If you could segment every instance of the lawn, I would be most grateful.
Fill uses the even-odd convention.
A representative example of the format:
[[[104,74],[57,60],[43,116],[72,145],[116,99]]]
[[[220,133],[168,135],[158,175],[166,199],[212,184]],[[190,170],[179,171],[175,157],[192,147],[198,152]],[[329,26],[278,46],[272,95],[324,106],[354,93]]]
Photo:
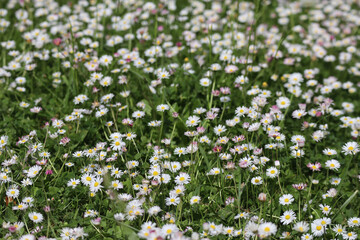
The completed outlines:
[[[29,240],[64,239],[105,239],[193,240],[204,239],[359,239],[360,213],[360,2],[355,0],[301,0],[297,1],[271,0],[189,0],[185,1],[167,0],[10,0],[0,2],[0,225],[0,239]]]

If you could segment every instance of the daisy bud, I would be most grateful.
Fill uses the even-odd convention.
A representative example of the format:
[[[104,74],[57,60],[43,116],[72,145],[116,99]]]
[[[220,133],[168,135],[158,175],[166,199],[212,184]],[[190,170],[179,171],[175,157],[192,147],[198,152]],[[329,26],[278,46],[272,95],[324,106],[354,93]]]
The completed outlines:
[[[203,229],[204,231],[208,231],[210,227],[209,223],[203,223]]]
[[[95,225],[99,225],[101,222],[101,218],[99,217],[90,221]]]
[[[10,226],[8,229],[9,231],[13,233],[14,232],[18,229],[14,226]]]
[[[53,40],[54,45],[59,46],[61,43],[61,38],[57,38]]]
[[[222,148],[221,146],[214,146],[213,151],[215,153],[221,152]]]
[[[218,90],[214,90],[213,92],[212,90],[212,95],[215,96],[219,96],[220,95],[220,91]]]
[[[46,206],[42,209],[46,212],[50,212],[51,210],[50,206]]]
[[[254,155],[258,155],[262,153],[262,148],[255,148],[253,151]]]
[[[258,197],[258,200],[262,202],[265,202],[266,200],[266,194],[264,193],[260,193]]]
[[[95,88],[97,87],[93,87],[93,91],[91,92],[95,93],[99,91],[100,89]]]
[[[298,104],[298,105],[300,109],[301,110],[305,110],[306,108],[306,104]]]
[[[204,133],[205,132],[205,128],[201,126],[202,127],[197,127],[197,132],[200,133]]]
[[[280,161],[278,160],[275,161],[275,166],[278,167],[280,166]]]
[[[248,161],[240,161],[239,166],[242,168],[247,168],[249,166]]]
[[[305,121],[303,123],[303,127],[304,129],[309,127],[309,123]]]
[[[193,232],[191,236],[191,238],[192,240],[196,240],[200,239],[199,234],[195,232]]]

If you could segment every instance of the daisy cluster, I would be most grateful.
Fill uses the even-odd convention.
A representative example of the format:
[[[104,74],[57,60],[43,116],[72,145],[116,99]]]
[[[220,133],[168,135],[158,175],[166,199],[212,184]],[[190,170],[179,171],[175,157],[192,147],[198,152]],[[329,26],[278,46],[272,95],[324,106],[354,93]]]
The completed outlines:
[[[360,52],[359,48],[360,2],[355,0],[234,1],[118,0],[79,0],[75,1],[35,0],[8,0],[0,10],[0,97],[1,101],[0,142],[0,212],[0,238],[26,240],[45,239],[174,239],[178,240],[223,239],[359,239],[360,230],[359,201],[360,173],[359,169],[360,143]]]

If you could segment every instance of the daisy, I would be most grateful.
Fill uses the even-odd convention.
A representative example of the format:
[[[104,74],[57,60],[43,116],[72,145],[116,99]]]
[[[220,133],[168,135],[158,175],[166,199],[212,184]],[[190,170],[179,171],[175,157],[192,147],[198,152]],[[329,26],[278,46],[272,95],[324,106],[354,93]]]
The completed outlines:
[[[139,118],[143,118],[141,117],[145,116],[145,112],[141,111],[135,111],[132,115],[132,117],[138,119]]]
[[[210,170],[208,174],[207,172],[207,175],[219,175],[222,171],[223,173],[223,170],[219,168],[214,168]]]
[[[189,175],[187,173],[183,173],[183,172],[179,174],[175,179],[175,183],[179,185],[186,184],[190,183],[190,179],[191,180]]]
[[[260,237],[261,238],[265,238],[270,236],[271,235],[275,235],[277,231],[277,228],[275,224],[268,222],[267,222],[260,224],[258,227],[258,233]]]
[[[123,150],[122,149],[126,144],[119,139],[116,140],[114,140],[110,145],[112,149],[112,150],[117,151]]]
[[[293,229],[298,232],[303,233],[307,232],[309,229],[309,224],[303,221],[301,222],[299,222],[295,224],[294,225]]]
[[[29,178],[25,178],[27,179],[23,179],[21,182],[22,186],[29,186],[33,184],[32,180]]]
[[[166,198],[166,204],[167,206],[174,205],[176,206],[177,205],[180,203],[180,198],[177,196],[179,195],[173,194],[170,193],[169,197]]]
[[[12,207],[13,210],[24,210],[28,208],[29,206],[27,204],[21,203],[17,205]]]
[[[291,186],[297,190],[304,190],[307,186],[308,185],[304,183],[300,183],[298,184],[291,184],[293,185]]]
[[[102,188],[104,187],[100,184],[103,182],[103,179],[99,177],[94,177],[92,181],[90,183],[89,188],[90,186],[90,190],[91,192],[95,192],[95,193],[101,189]]]
[[[112,133],[110,136],[110,139],[115,140],[119,140],[120,139],[121,141],[122,135],[122,134],[118,132],[114,132],[116,133]]]
[[[330,179],[330,183],[333,185],[339,185],[341,181],[341,178],[334,178],[336,177]]]
[[[69,167],[71,167],[75,165],[71,162],[68,162],[64,164]]]
[[[315,219],[311,225],[312,234],[315,236],[322,236],[325,232],[325,225],[324,227],[321,223],[321,219],[316,219],[316,221]]]
[[[111,176],[113,176],[115,178],[121,178],[121,177],[124,173],[120,170],[117,168],[113,168],[111,171]]]
[[[346,228],[340,225],[341,224],[336,224],[338,225],[335,225],[332,229],[335,233],[337,236],[341,235],[345,233],[346,233]]]
[[[67,186],[72,187],[74,189],[80,182],[80,180],[76,179],[72,179],[68,181]]]
[[[190,205],[196,204],[200,204],[199,203],[201,199],[200,196],[193,196],[190,200]]]
[[[343,151],[342,152],[346,155],[350,155],[348,154],[354,155],[360,151],[359,146],[357,142],[349,142],[345,144],[342,148]]]
[[[157,77],[160,79],[168,79],[170,75],[168,71],[164,70],[162,71],[161,71],[157,73]]]
[[[82,174],[81,181],[85,186],[90,186],[90,185],[92,181],[95,177],[96,176],[89,173],[87,173],[83,175]]]
[[[332,159],[330,160],[329,160],[325,162],[325,166],[331,170],[335,170],[337,171],[340,167],[341,166],[339,162],[340,161],[334,160],[336,159]]]
[[[19,106],[23,108],[25,108],[29,107],[30,104],[25,102],[20,102]]]
[[[36,237],[34,235],[30,234],[25,234],[27,235],[23,235],[18,239],[21,240],[36,240]]]
[[[179,185],[175,186],[174,190],[170,191],[173,193],[177,195],[183,195],[185,191],[185,187],[182,185]]]
[[[188,127],[193,127],[198,125],[200,121],[200,118],[197,116],[191,116],[187,119],[186,124]]]
[[[35,223],[39,223],[43,221],[43,215],[40,213],[34,212],[30,212],[28,215],[28,216],[30,219],[31,220]]]
[[[296,119],[299,119],[307,114],[304,110],[296,110],[292,113],[292,117]]]
[[[251,183],[255,185],[261,185],[263,182],[261,177],[259,176],[257,177],[255,177],[251,179]]]
[[[116,181],[112,181],[111,184],[112,188],[116,189],[114,190],[122,189],[123,188],[123,184],[118,180],[114,180]]]
[[[157,127],[161,126],[161,123],[163,122],[156,120],[154,121],[150,121],[148,124],[148,126],[153,127]]]
[[[76,158],[82,157],[83,156],[83,152],[81,151],[77,151],[73,153],[72,156]]]
[[[203,78],[201,79],[200,80],[200,85],[206,87],[207,87],[213,82],[208,78]]]
[[[245,212],[241,212],[241,213],[236,215],[234,218],[234,219],[238,219],[241,218],[245,219],[249,217],[249,213]]]
[[[50,153],[48,152],[42,152],[38,155],[41,157],[45,158],[49,158],[50,157]]]
[[[169,170],[172,172],[176,172],[181,169],[181,163],[179,162],[171,162],[170,165]]]
[[[357,237],[358,235],[354,232],[347,232],[349,233],[342,234],[343,239],[354,240],[358,239]]]
[[[11,181],[11,177],[10,177],[6,174],[8,173],[2,172],[0,174],[0,181],[4,182],[8,182]]]
[[[162,227],[161,231],[164,236],[172,235],[173,234],[179,231],[179,230],[175,224],[166,224]]]
[[[271,167],[266,170],[266,175],[271,178],[274,178],[278,176],[279,172],[277,168],[275,167]]]
[[[318,162],[314,163],[316,164],[310,163],[308,163],[307,166],[310,170],[315,171],[320,171],[321,167],[321,164]]]
[[[276,100],[276,105],[281,109],[285,109],[289,107],[290,105],[290,100],[288,98],[284,97],[281,97]]]
[[[289,194],[285,194],[283,195],[279,198],[279,201],[282,206],[283,205],[290,205],[294,200],[293,195]]]
[[[176,148],[174,151],[174,155],[175,154],[179,156],[183,155],[187,153],[186,148],[178,148],[180,147]]]
[[[223,229],[223,233],[228,235],[232,236],[234,229],[233,227],[224,227]]]
[[[328,215],[329,215],[329,214],[331,210],[330,206],[326,205],[320,204],[320,207],[323,213],[323,214]]]
[[[301,236],[301,240],[312,240],[313,238],[314,237],[310,234],[305,234]]]
[[[169,110],[169,106],[165,104],[160,104],[162,105],[158,105],[156,108],[156,110],[160,112],[165,112],[163,111]]]
[[[353,217],[351,218],[347,221],[349,226],[352,227],[356,227],[360,226],[360,218],[358,217]]]
[[[226,127],[222,125],[219,125],[214,128],[214,132],[216,135],[220,135],[222,133],[226,131]]]
[[[41,169],[41,167],[37,165],[36,165],[32,167],[27,171],[27,177],[32,178],[36,177],[39,173]]]
[[[135,133],[129,132],[125,134],[124,133],[124,137],[126,137],[126,140],[131,140],[135,138],[136,138],[137,135]]]
[[[287,211],[285,211],[281,217],[280,215],[280,221],[285,225],[287,225],[291,223],[295,220],[296,216],[295,212],[291,210]]]
[[[149,215],[151,216],[156,215],[162,211],[160,207],[158,206],[152,206],[154,207],[150,207],[148,210]]]
[[[324,149],[323,152],[325,155],[329,156],[336,155],[337,154],[336,150],[327,148],[328,149]]]
[[[153,168],[149,170],[149,173],[148,178],[152,178],[156,179],[160,178],[161,171],[159,170],[161,169],[155,169]]]

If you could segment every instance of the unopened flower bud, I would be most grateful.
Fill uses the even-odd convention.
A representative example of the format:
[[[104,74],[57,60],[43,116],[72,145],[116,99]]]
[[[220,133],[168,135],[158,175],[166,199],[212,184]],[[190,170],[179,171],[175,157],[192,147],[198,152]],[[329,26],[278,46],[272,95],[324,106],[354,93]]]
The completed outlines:
[[[262,202],[265,202],[266,200],[266,194],[264,193],[260,193],[258,197],[258,200]]]

